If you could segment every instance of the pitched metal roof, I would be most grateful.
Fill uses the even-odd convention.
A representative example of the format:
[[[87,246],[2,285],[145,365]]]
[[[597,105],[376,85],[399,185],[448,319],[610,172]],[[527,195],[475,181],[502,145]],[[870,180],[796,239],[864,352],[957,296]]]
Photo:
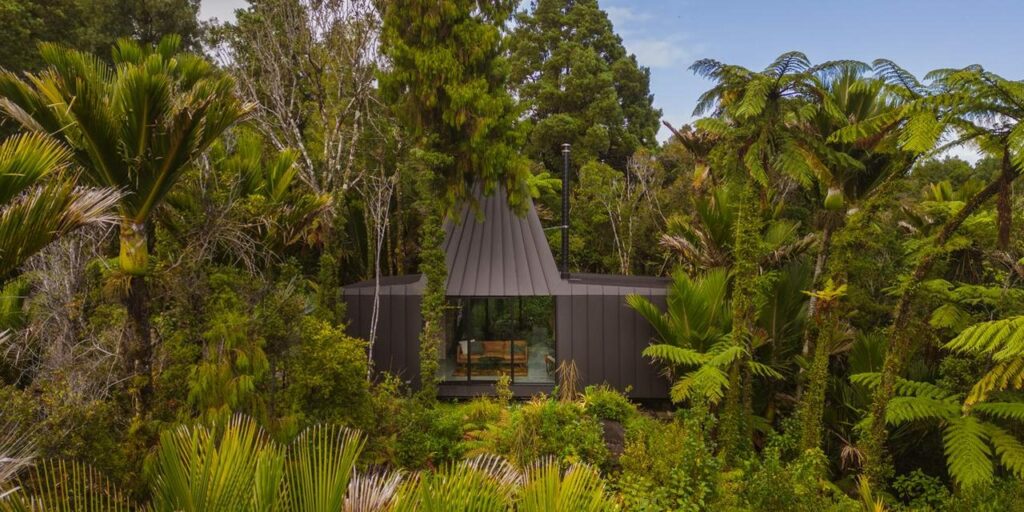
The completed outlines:
[[[499,186],[492,195],[485,196],[476,188],[477,210],[468,205],[463,208],[458,222],[447,221],[444,244],[448,273],[446,292],[448,296],[474,297],[584,295],[623,296],[630,293],[665,295],[669,279],[662,277],[627,276],[573,273],[564,280],[557,266],[533,203],[529,201],[525,214],[519,215],[508,205],[506,189]],[[420,274],[384,277],[380,281],[381,295],[422,295],[426,279]],[[345,295],[372,295],[377,287],[372,279],[344,286]]]
[[[479,213],[468,205],[463,208],[459,222],[447,222],[444,246],[447,256],[448,278],[446,290],[449,296],[542,296],[566,294],[568,287],[559,272],[535,208],[531,200],[524,215],[518,215],[508,204],[507,191],[500,185],[490,196],[484,196],[478,187],[476,191]]]

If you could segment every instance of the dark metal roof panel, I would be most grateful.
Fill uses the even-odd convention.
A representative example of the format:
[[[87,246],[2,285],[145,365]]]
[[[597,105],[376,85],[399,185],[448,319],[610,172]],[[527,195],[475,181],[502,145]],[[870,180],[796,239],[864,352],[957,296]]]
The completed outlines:
[[[493,194],[485,196],[476,188],[478,211],[468,205],[463,208],[459,222],[449,222],[446,227],[445,249],[448,269],[447,296],[548,296],[568,293],[568,286],[561,278],[535,208],[530,201],[525,215],[519,215],[509,207],[506,190],[499,185]]]

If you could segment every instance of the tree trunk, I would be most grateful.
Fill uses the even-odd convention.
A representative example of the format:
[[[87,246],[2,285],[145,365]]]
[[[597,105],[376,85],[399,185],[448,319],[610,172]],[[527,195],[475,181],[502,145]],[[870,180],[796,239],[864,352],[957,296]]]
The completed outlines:
[[[122,348],[126,375],[129,379],[136,416],[143,417],[148,411],[153,392],[152,371],[152,337],[149,319],[149,291],[145,276],[148,272],[149,250],[149,240],[146,224],[123,219],[120,230],[119,265],[122,271],[129,275],[129,289],[124,299],[128,320],[127,330]]]
[[[811,283],[811,290],[820,290],[823,285],[823,277],[828,264],[832,244],[833,224],[833,219],[828,218],[823,228],[820,248],[816,260]],[[819,322],[819,317],[816,313],[818,301],[817,297],[811,296],[808,302],[808,316],[810,320],[806,325],[803,335],[804,340],[801,354],[805,361],[810,358],[815,345],[812,340],[819,335],[821,326]],[[795,395],[799,402],[803,394],[804,381],[798,380]],[[801,368],[800,374],[804,373]]]
[[[445,254],[443,248],[444,231],[443,226],[443,208],[433,205],[425,216],[421,236],[421,271],[426,278],[426,284],[421,304],[421,312],[423,327],[420,336],[420,396],[428,400],[436,400],[437,386],[437,374],[439,366],[439,350],[443,343],[444,330],[443,325],[446,302],[446,286],[447,274]]]
[[[757,191],[754,182],[747,182],[742,192],[735,225],[734,258],[734,278],[731,296],[732,314],[732,341],[745,349],[747,355],[733,363],[729,373],[730,383],[722,416],[720,432],[721,444],[727,464],[734,463],[740,453],[748,450],[750,441],[747,412],[750,401],[747,393],[743,393],[742,368],[747,365],[751,352],[751,339],[756,312],[754,298],[757,290],[760,218],[757,206]]]
[[[830,304],[824,305],[816,313],[814,321],[818,334],[812,362],[808,374],[806,392],[800,402],[800,411],[798,415],[801,425],[801,449],[805,451],[820,448],[822,443],[822,421],[828,381],[828,369],[832,343],[838,331],[839,323]]]
[[[884,482],[886,467],[884,459],[884,447],[887,436],[885,420],[888,402],[893,398],[895,384],[903,370],[906,359],[910,354],[914,341],[907,328],[910,320],[911,304],[921,283],[927,276],[934,264],[937,251],[932,251],[922,257],[899,299],[895,308],[889,334],[890,340],[883,364],[880,384],[874,395],[871,413],[871,426],[863,442],[863,453],[865,457],[864,472],[871,482]],[[956,215],[948,220],[935,239],[933,246],[937,248],[943,246],[965,221],[981,207],[983,203],[995,195],[1004,186],[1017,177],[1018,172],[1011,168],[1009,180],[1002,175],[973,196]]]
[[[999,189],[997,201],[998,245],[999,250],[1005,251],[1009,250],[1012,227],[1012,221],[1013,217],[1012,212],[1012,182],[1016,176],[1010,161],[1010,154],[1007,148],[1003,153],[1001,173],[999,179]]]

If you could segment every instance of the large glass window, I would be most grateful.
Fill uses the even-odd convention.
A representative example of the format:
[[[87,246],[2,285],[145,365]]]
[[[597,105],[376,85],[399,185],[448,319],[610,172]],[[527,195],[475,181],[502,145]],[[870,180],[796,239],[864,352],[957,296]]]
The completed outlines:
[[[550,297],[499,297],[495,298],[460,298],[450,300],[445,350],[441,355],[441,374],[445,381],[477,381],[494,382],[502,375],[509,375],[514,383],[553,383],[557,363],[554,332],[554,299]]]

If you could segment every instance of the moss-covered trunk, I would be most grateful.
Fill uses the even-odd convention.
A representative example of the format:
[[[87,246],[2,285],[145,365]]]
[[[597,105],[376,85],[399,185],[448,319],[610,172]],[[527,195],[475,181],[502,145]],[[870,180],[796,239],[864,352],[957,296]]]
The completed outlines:
[[[740,454],[750,448],[749,424],[750,388],[744,393],[743,375],[750,375],[742,370],[747,363],[751,352],[751,338],[756,314],[755,297],[757,292],[758,264],[758,248],[761,219],[759,212],[756,184],[749,182],[744,185],[735,223],[735,236],[733,250],[733,287],[731,295],[732,315],[732,325],[731,340],[745,349],[746,355],[735,362],[729,372],[729,387],[721,420],[720,441],[727,463],[734,463]]]
[[[136,415],[142,418],[148,410],[153,392],[152,365],[153,353],[149,306],[149,289],[146,277],[149,267],[149,255],[150,241],[145,223],[139,223],[126,219],[120,225],[119,264],[122,271],[128,275],[129,285],[124,300],[128,323],[122,346],[125,374],[129,379]]]
[[[445,255],[442,244],[444,239],[443,218],[443,209],[437,205],[429,207],[421,228],[420,269],[426,280],[421,306],[421,311],[423,326],[420,335],[419,365],[420,371],[420,395],[429,400],[436,398],[437,388],[437,375],[439,364],[439,350],[443,343],[444,327],[444,310],[446,303],[446,287],[447,273]]]
[[[871,410],[871,422],[869,430],[862,441],[862,453],[865,459],[864,473],[873,482],[883,482],[887,472],[884,447],[887,437],[885,418],[888,404],[895,394],[895,385],[905,366],[906,361],[914,349],[914,340],[909,328],[911,317],[911,305],[918,289],[933,267],[937,255],[942,254],[941,249],[949,239],[971,215],[978,211],[983,204],[1007,184],[1012,182],[1020,173],[1011,167],[1009,179],[1001,175],[971,198],[958,213],[945,223],[933,242],[933,250],[922,256],[906,284],[894,310],[893,319],[889,329],[889,341],[882,369],[880,383],[874,394]]]
[[[829,373],[829,361],[832,347],[839,330],[839,322],[832,304],[824,304],[819,302],[814,321],[817,334],[812,361],[807,376],[807,385],[800,402],[798,416],[801,427],[800,448],[805,451],[822,447],[822,427]]]

